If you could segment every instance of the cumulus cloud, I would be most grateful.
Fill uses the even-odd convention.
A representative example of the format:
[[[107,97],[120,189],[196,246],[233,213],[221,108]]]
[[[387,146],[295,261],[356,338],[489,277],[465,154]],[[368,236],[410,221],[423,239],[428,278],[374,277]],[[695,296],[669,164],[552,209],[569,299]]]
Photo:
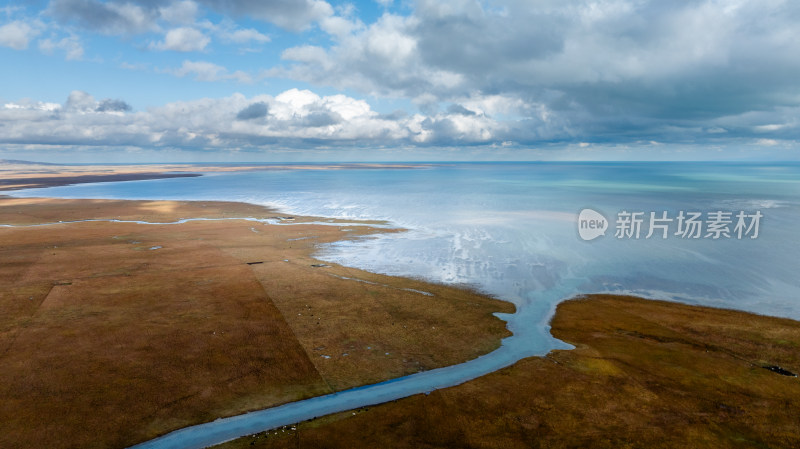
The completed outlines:
[[[366,102],[350,96],[322,95],[294,88],[275,96],[218,99],[167,105],[144,114],[89,99],[81,110],[78,96],[48,114],[60,116],[58,125],[82,119],[95,136],[104,135],[92,120],[128,122],[123,131],[157,145],[217,145],[222,143],[248,145],[292,139],[302,142],[378,142],[401,145],[521,145],[545,142],[715,142],[725,139],[762,139],[779,142],[800,140],[800,59],[791,56],[800,52],[800,3],[783,0],[687,1],[627,0],[491,0],[417,0],[389,9],[390,1],[379,1],[384,13],[370,23],[363,23],[352,5],[332,6],[324,0],[52,0],[40,20],[57,20],[48,35],[39,38],[45,27],[29,19],[0,24],[0,45],[21,50],[36,42],[43,53],[63,52],[69,60],[83,57],[82,42],[71,34],[79,27],[106,34],[159,33],[159,37],[145,36],[151,49],[181,52],[208,51],[208,61],[188,60],[140,67],[200,81],[252,83],[268,76],[304,82],[322,89],[331,88],[411,105],[407,111],[380,115]],[[264,21],[292,31],[314,30],[293,35],[300,43],[281,52],[283,63],[246,72],[220,65],[211,42],[253,47],[270,42],[269,29],[276,46],[286,41],[280,30],[233,22],[240,17]],[[167,118],[173,106],[196,111],[192,126],[178,125],[178,118]],[[46,114],[43,110],[15,103],[18,107],[2,109],[4,114]],[[155,123],[156,112],[173,127]],[[21,17],[15,11],[7,20]],[[183,130],[192,129],[192,139]]]
[[[26,101],[5,104],[0,109],[0,120],[5,124],[0,143],[22,143],[52,145],[137,146],[152,148],[226,149],[233,148],[260,148],[271,145],[290,145],[300,150],[333,144],[364,145],[397,145],[472,144],[490,141],[509,131],[507,127],[485,116],[443,113],[432,116],[399,114],[386,116],[376,113],[365,101],[342,95],[321,96],[308,90],[291,89],[276,96],[262,95],[249,98],[239,94],[223,98],[171,103],[135,113],[127,103],[118,99],[97,100],[87,92],[73,91],[63,105]]]
[[[166,50],[182,52],[202,51],[211,42],[210,38],[197,29],[189,27],[179,27],[168,31],[165,36],[163,41],[157,43],[151,44],[151,48],[159,50]]]
[[[343,89],[355,89],[371,95],[405,96],[413,98],[426,93],[439,93],[457,87],[462,80],[462,75],[425,64],[420,55],[418,37],[409,32],[418,23],[416,18],[386,14],[370,26],[358,29],[354,33],[340,38],[338,44],[329,49],[307,45],[290,48],[283,52],[282,58],[293,63],[270,71],[271,75],[298,79],[318,84],[329,85]]]
[[[30,41],[40,33],[39,27],[35,26],[23,21],[16,20],[0,26],[0,46],[7,47],[17,50],[23,50],[27,48]]]
[[[28,100],[0,105],[0,121],[3,125],[0,143],[61,147],[68,146],[95,146],[128,148],[204,150],[257,149],[281,148],[296,151],[325,148],[368,148],[381,147],[412,148],[481,146],[485,148],[509,149],[530,142],[549,142],[574,132],[569,122],[543,118],[535,112],[521,119],[501,120],[467,106],[458,105],[433,114],[379,114],[365,101],[345,95],[322,96],[308,90],[290,89],[276,96],[262,95],[247,97],[237,94],[228,97],[176,102],[136,112],[122,99],[96,100],[91,94],[79,91],[72,92],[62,105]],[[787,148],[788,136],[797,135],[797,122],[777,123],[774,119],[778,114],[757,114],[749,117],[728,118],[714,127],[696,131],[713,136],[714,129],[725,129],[724,136],[754,148]],[[646,147],[652,141],[663,142],[658,133],[653,133],[651,138],[638,140]],[[592,144],[575,137],[575,148],[593,148]],[[764,123],[759,135],[752,138],[753,122]],[[800,116],[800,107],[780,112],[780,115]],[[785,133],[776,137],[775,132]]]
[[[484,109],[472,106],[502,97],[504,106],[517,122],[537,126],[536,136],[561,132],[560,138],[640,138],[654,132],[660,135],[715,128],[716,121],[750,111],[767,111],[800,104],[800,59],[786,56],[800,53],[800,3],[776,0],[724,2],[689,1],[677,2],[614,0],[601,2],[581,0],[531,2],[510,0],[487,3],[474,0],[442,1],[418,0],[410,16],[386,13],[372,24],[343,31],[327,30],[336,43],[330,47],[302,45],[283,51],[284,66],[272,69],[270,74],[373,95],[409,98],[430,115],[443,105],[456,103],[475,113]],[[448,122],[437,123],[441,127],[454,125]]]

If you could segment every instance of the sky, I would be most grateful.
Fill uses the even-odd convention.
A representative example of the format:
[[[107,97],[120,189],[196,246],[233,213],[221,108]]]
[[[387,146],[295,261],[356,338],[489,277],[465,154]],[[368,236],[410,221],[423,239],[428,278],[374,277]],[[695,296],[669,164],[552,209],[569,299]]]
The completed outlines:
[[[0,3],[0,158],[58,162],[166,162],[488,160],[800,160],[800,2],[793,0],[520,0],[495,1],[371,0],[355,1],[293,0],[37,0]]]

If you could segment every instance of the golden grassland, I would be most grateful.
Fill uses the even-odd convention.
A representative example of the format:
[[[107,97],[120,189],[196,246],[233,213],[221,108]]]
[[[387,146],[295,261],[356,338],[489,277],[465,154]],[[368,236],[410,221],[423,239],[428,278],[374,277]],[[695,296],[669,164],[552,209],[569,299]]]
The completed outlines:
[[[368,408],[346,412],[247,437],[216,447],[220,449],[260,448],[620,448],[800,448],[800,382],[798,378],[778,374],[763,367],[778,366],[794,373],[800,372],[800,323],[792,320],[629,297],[596,295],[560,303],[551,324],[553,335],[576,346],[572,351],[553,351],[545,357],[525,359],[508,368],[461,385]]]
[[[496,348],[508,332],[492,312],[513,312],[512,305],[462,289],[373,274],[332,264],[322,265],[311,256],[318,244],[385,231],[364,225],[343,227],[302,224],[310,218],[295,217],[292,226],[268,225],[240,220],[206,221],[164,225],[98,222],[65,223],[35,227],[0,228],[0,439],[1,448],[101,448],[124,447],[188,425],[471,359]],[[246,203],[24,199],[0,198],[0,224],[31,224],[88,219],[112,219],[163,222],[190,217],[276,217],[276,212]]]

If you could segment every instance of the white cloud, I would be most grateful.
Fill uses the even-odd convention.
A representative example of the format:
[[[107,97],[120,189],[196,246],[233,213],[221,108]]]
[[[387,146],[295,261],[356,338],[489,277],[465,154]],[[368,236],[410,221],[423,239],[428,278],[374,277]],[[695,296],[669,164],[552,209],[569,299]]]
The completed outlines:
[[[779,145],[779,141],[778,141],[774,139],[766,139],[762,138],[755,141],[755,144],[761,146],[775,146]]]
[[[356,30],[363,28],[364,24],[357,20],[352,20],[339,16],[329,16],[331,17],[326,17],[320,20],[320,28],[327,33],[341,39],[352,33]]]
[[[355,89],[370,95],[408,97],[415,97],[428,94],[438,96],[447,91],[463,91],[465,78],[463,74],[450,70],[440,69],[424,62],[420,49],[420,41],[414,30],[419,24],[418,18],[386,14],[370,25],[354,27],[350,34],[343,36],[335,36],[338,43],[329,49],[307,45],[289,48],[282,53],[282,58],[291,63],[287,66],[275,68],[269,71],[269,75],[292,78],[342,89]]]
[[[84,53],[84,49],[78,37],[73,35],[59,40],[44,39],[39,41],[39,49],[44,53],[49,55],[53,54],[55,50],[59,50],[64,51],[66,60],[79,60],[83,58]]]
[[[269,37],[254,29],[238,29],[236,30],[225,30],[220,33],[220,37],[225,41],[240,44],[244,44],[252,42],[261,43],[265,43],[270,41]]]
[[[31,39],[37,36],[41,32],[37,27],[22,21],[16,20],[1,26],[0,27],[0,46],[8,47],[17,50],[23,50],[27,48]]]
[[[200,149],[256,148],[273,145],[290,145],[300,150],[307,148],[337,144],[423,145],[441,143],[476,143],[485,142],[506,131],[506,127],[485,116],[456,114],[421,115],[388,117],[375,112],[367,102],[344,95],[321,96],[308,90],[290,89],[276,96],[260,95],[249,98],[237,94],[224,98],[171,103],[141,112],[130,112],[130,107],[121,100],[97,100],[86,92],[74,91],[63,106],[29,102],[8,103],[0,109],[0,119],[4,124],[4,133],[0,137],[0,142],[10,144],[21,143],[49,145],[81,145],[169,147]],[[219,68],[209,67],[211,77],[221,76]]]
[[[431,116],[448,103],[457,103],[474,110],[516,118],[537,126],[532,135],[559,136],[566,139],[618,136],[641,139],[651,134],[659,139],[711,136],[706,130],[724,126],[722,120],[752,111],[774,111],[773,124],[792,120],[779,108],[800,106],[800,59],[788,56],[800,53],[799,3],[776,0],[757,2],[752,0],[671,2],[648,0],[578,0],[531,2],[510,0],[487,3],[476,0],[448,1],[418,0],[409,16],[387,13],[368,26],[349,26],[342,17],[330,16],[320,21],[320,27],[335,39],[331,47],[301,45],[282,52],[286,65],[269,70],[269,74],[366,94],[410,99]],[[760,131],[789,132],[785,129],[756,128]]]
[[[458,106],[436,114],[383,115],[376,112],[363,100],[344,95],[323,96],[307,90],[291,89],[276,96],[262,95],[248,97],[238,94],[223,98],[208,98],[170,103],[135,113],[124,101],[108,99],[98,101],[88,93],[77,91],[72,93],[63,105],[26,100],[0,105],[0,121],[4,124],[0,142],[7,145],[94,146],[121,148],[180,148],[188,150],[212,150],[289,148],[295,151],[324,148],[394,147],[398,148],[431,147],[450,148],[476,145],[491,148],[512,147],[531,139],[548,140],[569,132],[558,120],[527,119],[503,122],[470,107]],[[755,146],[776,148],[791,147],[794,141],[777,138],[741,140]],[[196,71],[207,70],[207,77],[224,77],[224,69],[194,64]],[[595,143],[577,139],[575,149],[589,150],[596,147]],[[662,139],[644,139],[635,147],[645,148]]]
[[[244,83],[250,83],[253,81],[251,76],[245,72],[239,71],[229,72],[227,68],[207,61],[194,61],[184,60],[180,68],[167,70],[165,71],[179,77],[183,77],[193,75],[195,79],[199,81],[212,82],[218,81],[233,80]]]
[[[151,44],[151,48],[159,50],[166,50],[183,52],[202,51],[211,42],[210,38],[197,29],[188,27],[181,27],[172,29],[167,32],[163,41],[157,43]]]
[[[182,1],[175,1],[169,5],[160,7],[159,12],[160,18],[168,22],[183,25],[190,25],[194,22],[198,15],[199,10],[198,6],[194,1],[188,0],[184,0]]]
[[[5,6],[0,8],[0,10],[5,16],[9,17],[16,13],[18,11],[20,11],[24,9],[23,7],[19,6]]]
[[[63,105],[57,103],[33,101],[29,99],[4,104],[3,109],[19,112],[24,111],[39,113],[45,113],[48,118],[57,119],[61,118],[53,113],[76,113],[80,114],[95,113],[119,113],[130,111],[132,107],[122,100],[106,99],[98,102],[92,95],[86,92],[77,90],[71,92]],[[16,117],[8,116],[12,122]]]
[[[337,2],[336,8],[324,0],[49,0],[49,7],[34,20],[21,18],[29,8],[5,8],[8,23],[0,26],[0,46],[24,50],[37,42],[41,52],[64,54],[69,59],[83,58],[82,32],[122,35],[154,33],[130,40],[156,50],[208,52],[207,61],[162,62],[160,71],[153,62],[123,67],[159,72],[198,81],[251,83],[268,76],[287,78],[318,86],[412,106],[405,114],[377,115],[365,101],[349,96],[321,96],[308,91],[292,91],[232,108],[232,102],[214,100],[233,109],[231,117],[256,103],[230,130],[214,125],[220,136],[236,132],[251,144],[253,136],[287,139],[344,139],[356,136],[423,145],[512,141],[521,146],[543,140],[595,143],[599,141],[660,142],[769,138],[779,142],[800,139],[800,59],[792,56],[800,53],[800,3],[781,0],[753,0],[660,2],[656,0],[545,0],[533,3],[523,0],[417,0],[410,2],[377,1],[387,8],[371,23],[364,24],[355,5]],[[282,64],[248,72],[229,70],[216,58],[222,50],[260,51],[272,36],[274,48],[289,41],[297,45],[282,50]],[[261,20],[297,32],[289,38],[274,27],[253,25],[252,20]],[[130,59],[118,52],[115,61]]]
[[[758,132],[770,132],[777,131],[781,130],[790,126],[790,125],[783,123],[785,124],[775,124],[759,125],[754,127],[754,130]]]
[[[91,94],[83,91],[72,91],[70,94],[64,106],[64,110],[83,113],[92,112],[96,110],[99,104]]]
[[[28,110],[48,112],[53,112],[61,108],[61,104],[49,102],[34,102],[30,100],[23,100],[15,103],[13,102],[4,104],[3,107],[6,109],[23,110]]]
[[[124,61],[120,63],[120,67],[127,70],[144,71],[149,70],[150,68],[150,64],[148,63],[130,63]]]
[[[282,93],[274,98],[277,102],[285,104],[289,112],[283,117],[288,119],[288,118],[302,110],[308,106],[320,101],[322,99],[318,95],[308,90],[301,90],[294,88]]]
[[[305,46],[292,47],[284,51],[282,55],[282,59],[305,63],[309,63],[324,68],[333,68],[332,64],[335,62],[334,58],[330,57],[324,48],[318,46],[304,45]]]

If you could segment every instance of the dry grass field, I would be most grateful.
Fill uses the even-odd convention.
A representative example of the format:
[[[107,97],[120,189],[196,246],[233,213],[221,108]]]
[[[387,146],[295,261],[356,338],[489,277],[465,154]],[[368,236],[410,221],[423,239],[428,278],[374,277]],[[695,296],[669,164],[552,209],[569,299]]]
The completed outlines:
[[[366,226],[339,227],[302,224],[303,217],[296,217],[292,226],[269,225],[241,220],[203,221],[163,225],[99,222],[64,223],[47,226],[0,228],[0,436],[1,448],[122,448],[187,425],[463,361],[494,349],[508,333],[492,312],[512,312],[512,305],[464,290],[377,275],[335,265],[318,267],[311,255],[318,244],[380,231]],[[87,219],[112,219],[166,222],[189,217],[275,217],[274,211],[246,204],[202,202],[63,200],[0,198],[0,224],[30,224]]]
[[[552,351],[547,357],[530,359],[462,385],[359,410],[346,412],[222,444],[218,449],[263,448],[676,448],[800,448],[800,380],[764,368],[779,366],[792,373],[800,373],[800,325],[797,321],[629,297],[593,296],[561,303],[551,324],[554,336],[577,345],[575,351]]]

